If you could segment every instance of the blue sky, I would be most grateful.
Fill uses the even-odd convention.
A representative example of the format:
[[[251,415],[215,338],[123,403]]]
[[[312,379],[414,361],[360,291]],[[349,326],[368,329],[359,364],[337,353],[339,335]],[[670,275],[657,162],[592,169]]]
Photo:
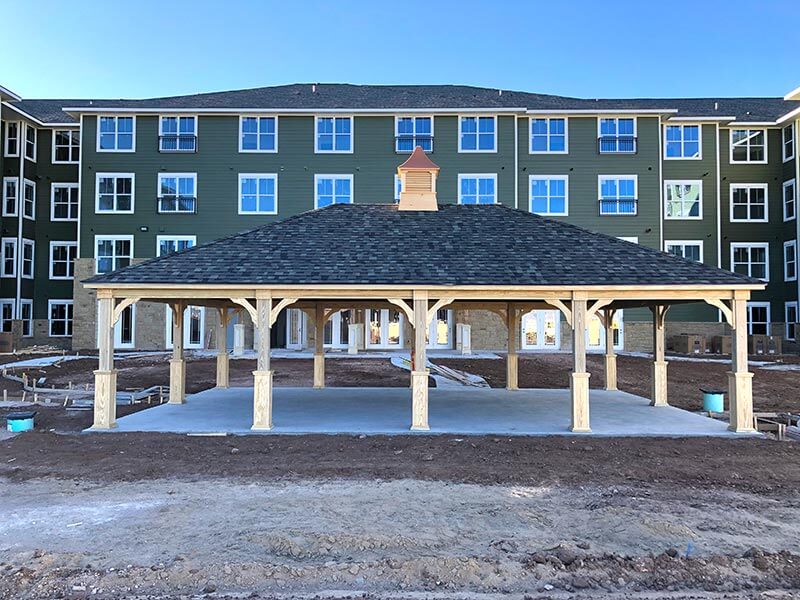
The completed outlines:
[[[632,1],[405,0],[396,2],[339,0],[189,1],[182,0],[30,1],[14,0],[3,8],[3,61],[0,84],[25,97],[102,98],[163,96],[299,82],[402,83],[456,83],[586,97],[779,96],[800,85],[798,50],[800,4],[797,0],[745,1],[694,0]]]

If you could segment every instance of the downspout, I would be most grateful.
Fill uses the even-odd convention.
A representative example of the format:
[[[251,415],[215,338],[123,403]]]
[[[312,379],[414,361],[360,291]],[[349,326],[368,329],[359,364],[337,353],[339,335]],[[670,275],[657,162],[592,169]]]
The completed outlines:
[[[27,146],[27,130],[28,124],[21,121],[18,130],[18,145],[20,168],[17,193],[17,215],[18,225],[16,255],[15,259],[16,265],[16,286],[15,309],[14,319],[21,319],[21,284],[23,248],[22,250],[23,228],[24,200],[25,196],[25,179],[24,175],[26,144]],[[35,209],[35,198],[34,200],[34,211]]]
[[[515,203],[514,205],[515,209],[519,209],[519,142],[518,119],[517,115],[514,115],[514,195]]]
[[[795,181],[794,194],[795,210],[796,232],[796,241],[795,260],[797,264],[798,247],[800,247],[800,215],[798,215],[798,189],[800,189],[800,152],[798,152],[798,131],[800,131],[800,119],[796,119],[794,125],[794,130],[793,134],[794,142]],[[800,276],[797,279],[797,300],[798,311],[800,311]],[[800,312],[798,312],[798,320],[800,320]],[[784,309],[784,319],[785,317],[785,307]],[[794,337],[797,337],[796,332]]]
[[[79,151],[78,174],[77,183],[78,181],[78,216],[76,226],[76,240],[77,244],[76,255],[76,261],[81,258],[81,224],[82,202],[82,174],[83,150],[83,125],[84,115],[82,112],[79,119]],[[73,301],[74,299],[74,290],[73,292]]]
[[[658,121],[659,136],[658,134],[659,158],[659,238],[658,251],[665,251],[664,242],[664,195],[663,164],[663,134],[664,128],[662,118],[659,116]]]
[[[716,146],[715,150],[716,174],[716,183],[717,233],[717,268],[722,268],[722,259],[721,213],[721,148],[720,129],[719,122],[716,122]]]

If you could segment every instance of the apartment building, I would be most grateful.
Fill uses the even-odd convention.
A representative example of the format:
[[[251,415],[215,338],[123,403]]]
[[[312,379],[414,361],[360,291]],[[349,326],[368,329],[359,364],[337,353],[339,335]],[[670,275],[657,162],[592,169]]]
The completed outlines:
[[[95,297],[79,283],[84,278],[334,203],[391,203],[400,196],[397,168],[418,145],[440,166],[437,187],[439,202],[503,204],[768,281],[766,292],[755,294],[748,308],[751,333],[771,333],[794,341],[798,312],[797,126],[800,119],[800,89],[781,98],[617,99],[594,100],[462,86],[359,86],[339,84],[298,84],[257,89],[142,100],[25,100],[0,87],[3,191],[0,285],[0,326],[7,331],[20,320],[25,341],[83,349],[96,347]],[[408,330],[399,311],[383,310],[340,310],[327,324],[324,343],[331,348],[393,349],[407,346]],[[441,311],[430,328],[431,348],[453,348],[457,324],[470,325],[473,349],[504,349],[506,328],[493,311]],[[171,344],[164,307],[142,301],[125,310],[115,333],[118,348],[157,349]],[[557,311],[534,311],[522,317],[521,348],[532,350],[566,349],[570,342]],[[716,309],[694,304],[671,309],[667,333],[725,333]],[[619,313],[614,342],[620,349],[641,350],[650,346],[650,314],[634,308]],[[273,344],[293,348],[307,347],[314,335],[304,312],[289,309],[280,317]],[[215,316],[196,306],[185,313],[187,348],[207,347]],[[600,350],[605,344],[599,321],[588,324],[588,347]],[[449,244],[457,253],[458,239],[430,239],[431,244]],[[363,339],[351,340],[354,323],[362,323]],[[253,330],[245,320],[249,344]]]

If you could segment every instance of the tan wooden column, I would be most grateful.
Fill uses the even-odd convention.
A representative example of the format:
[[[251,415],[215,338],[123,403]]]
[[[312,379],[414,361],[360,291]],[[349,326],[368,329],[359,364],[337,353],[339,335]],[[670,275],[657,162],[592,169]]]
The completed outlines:
[[[507,390],[518,390],[518,352],[520,327],[519,310],[511,304],[509,304],[506,311],[507,315],[508,344],[507,351]]]
[[[314,370],[313,381],[313,388],[317,389],[321,389],[325,387],[325,372],[324,339],[325,313],[323,305],[317,304],[315,308],[315,349],[313,361]]]
[[[732,343],[732,371],[728,373],[730,405],[729,409],[730,419],[729,430],[737,432],[755,432],[753,414],[752,385],[753,374],[748,371],[748,351],[747,344],[748,338],[747,305],[746,298],[735,298],[732,302],[732,324],[733,328]]]
[[[185,304],[182,302],[178,302],[171,305],[172,325],[172,342],[173,348],[172,357],[169,362],[170,366],[170,379],[169,404],[181,404],[185,403],[185,373],[184,344],[184,334],[183,327]]]
[[[228,388],[230,384],[229,373],[229,356],[227,348],[227,327],[230,321],[230,316],[227,308],[223,308],[217,309],[218,317],[218,321],[216,329],[216,388]]]
[[[110,429],[116,427],[116,407],[117,373],[114,367],[113,353],[114,349],[114,300],[110,291],[98,290],[98,310],[97,321],[98,331],[99,361],[98,370],[94,371],[95,384],[93,429]]]
[[[259,340],[257,358],[257,370],[253,371],[254,379],[254,405],[252,430],[263,431],[272,429],[272,379],[273,373],[270,369],[270,345],[272,296],[270,291],[258,293],[256,300],[256,316],[254,324],[258,330]]]
[[[427,314],[428,310],[428,291],[413,291],[414,338],[414,361],[412,365],[412,423],[411,430],[429,430],[428,415],[428,375],[426,352],[426,335],[428,328]]]
[[[616,311],[613,309],[605,309],[602,318],[605,334],[605,351],[604,362],[605,380],[604,389],[610,391],[615,391],[618,389],[617,384],[617,358],[615,353],[613,337],[613,322]]]
[[[574,294],[571,309],[572,321],[573,367],[570,384],[572,409],[571,432],[590,432],[589,405],[589,381],[590,375],[586,370],[586,330],[587,300],[585,296]]]
[[[667,368],[668,364],[665,359],[665,326],[666,316],[669,306],[657,305],[650,308],[653,315],[653,355],[652,378],[651,406],[668,406],[667,378]]]

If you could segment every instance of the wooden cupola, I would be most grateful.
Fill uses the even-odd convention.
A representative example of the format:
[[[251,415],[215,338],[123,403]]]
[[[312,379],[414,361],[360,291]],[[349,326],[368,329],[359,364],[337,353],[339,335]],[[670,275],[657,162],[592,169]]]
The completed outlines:
[[[398,210],[417,211],[438,211],[436,188],[436,180],[440,169],[425,153],[421,146],[417,146],[407,160],[397,168],[401,183],[401,190]]]

